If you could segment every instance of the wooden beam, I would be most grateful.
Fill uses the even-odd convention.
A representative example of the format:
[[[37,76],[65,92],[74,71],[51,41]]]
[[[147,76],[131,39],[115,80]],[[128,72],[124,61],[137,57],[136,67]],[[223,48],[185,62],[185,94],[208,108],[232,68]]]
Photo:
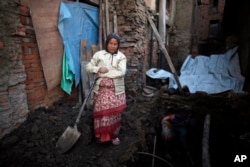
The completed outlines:
[[[106,28],[106,24],[105,19],[104,17],[102,20],[102,30],[104,42],[104,46],[105,45],[105,41],[107,37]],[[105,15],[105,4],[102,3],[102,12],[103,18]]]
[[[183,93],[183,92],[178,76],[172,62],[170,57],[163,43],[158,31],[157,30],[155,25],[151,17],[151,16],[147,10],[146,11],[148,20],[153,30],[159,44],[167,60],[171,70],[177,83],[178,87],[179,90],[182,95]]]
[[[115,10],[113,13],[114,17],[113,15],[114,19],[114,24],[113,22],[114,26],[114,32],[117,33],[118,33],[117,20],[117,15]]]
[[[158,20],[159,24],[158,22],[159,29],[159,33],[161,37],[164,44],[166,43],[166,0],[160,0],[159,3],[159,22]]]
[[[110,33],[109,24],[109,11],[108,4],[108,0],[105,0],[105,10],[106,24],[106,34],[108,35]]]
[[[102,42],[102,21],[103,19],[102,16],[103,18],[102,13],[102,0],[99,0],[99,34],[98,41],[99,43],[98,44],[100,49],[104,48],[103,47]]]
[[[81,46],[80,50],[81,52],[80,56],[81,54],[80,58],[81,56],[81,61],[87,61],[87,56],[86,52],[87,48],[86,49],[87,43],[88,42],[84,39],[82,39],[81,42],[80,46]]]
[[[97,5],[99,4],[98,0],[87,0],[91,3]]]

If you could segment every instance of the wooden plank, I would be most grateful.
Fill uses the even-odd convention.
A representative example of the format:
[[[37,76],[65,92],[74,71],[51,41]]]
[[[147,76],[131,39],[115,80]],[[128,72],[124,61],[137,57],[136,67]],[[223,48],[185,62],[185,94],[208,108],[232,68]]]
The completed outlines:
[[[84,47],[80,49],[85,51],[84,52],[83,54],[86,54],[83,57],[85,58],[81,60],[81,79],[82,87],[81,91],[83,91],[79,94],[82,94],[86,99],[86,95],[88,94],[90,86],[93,83],[94,79],[94,74],[87,73],[86,69],[86,65],[87,65],[94,54],[95,53],[98,51],[99,51],[99,46],[95,45],[91,45],[91,48],[86,49],[87,41],[85,40],[81,40],[81,47]],[[91,109],[93,105],[93,93],[92,93],[87,103],[86,107],[89,109]]]
[[[104,4],[105,2],[105,10],[106,24],[106,34],[109,34],[110,33],[109,22],[109,11],[108,4],[108,0],[105,0]]]
[[[166,36],[166,2],[167,4],[166,0],[160,0],[159,3],[159,23],[158,25],[159,29],[159,33],[161,37],[164,44],[166,43],[166,38],[165,40]]]
[[[178,76],[172,62],[170,57],[165,47],[159,34],[153,21],[152,20],[152,19],[148,11],[146,10],[148,20],[153,30],[159,44],[167,60],[171,70],[177,83],[178,87],[179,90],[182,95],[183,93],[183,92]]]
[[[106,23],[104,18],[102,21],[102,32],[104,41],[104,45],[105,45],[105,41],[107,37],[106,28]],[[103,2],[102,5],[102,10],[101,10],[103,17],[105,14],[105,12],[104,9],[105,11],[104,7],[105,9]]]
[[[113,22],[114,26],[114,32],[117,33],[118,33],[117,19],[117,15],[115,10],[114,13],[114,17],[113,15],[114,19],[114,24]]]
[[[100,50],[99,46],[95,45],[91,45],[92,51],[93,56],[96,52]]]
[[[87,56],[86,51],[87,41],[84,39],[82,39],[81,42],[80,46],[81,45],[80,51],[81,49],[81,55],[80,53],[81,57],[81,61],[87,61]]]
[[[91,60],[92,56],[92,50],[91,49],[87,49],[86,53],[87,55],[87,61],[89,62]]]
[[[57,28],[58,20],[58,13],[61,0],[53,0],[53,3],[51,3],[51,0],[27,0],[27,3],[30,9],[33,25],[35,31],[40,57],[44,75],[48,91],[52,89],[59,85],[61,81],[61,75],[63,52],[63,45],[60,34]]]
[[[86,0],[96,5],[98,5],[99,4],[98,0]]]
[[[102,22],[103,18],[102,11],[102,0],[99,0],[99,35],[98,39],[99,37],[98,41],[99,43],[98,44],[100,49],[104,48],[103,47],[102,31],[102,25],[103,27]]]

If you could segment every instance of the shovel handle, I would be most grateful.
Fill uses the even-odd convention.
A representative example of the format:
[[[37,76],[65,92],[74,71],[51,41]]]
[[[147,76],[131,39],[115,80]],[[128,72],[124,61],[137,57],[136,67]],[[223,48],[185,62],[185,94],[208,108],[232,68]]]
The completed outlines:
[[[92,83],[89,91],[86,98],[85,98],[83,103],[80,109],[80,111],[76,120],[74,127],[76,128],[78,123],[79,123],[80,118],[84,109],[87,102],[92,92],[92,91],[97,79],[98,79],[96,75],[95,74],[94,79],[93,83]]]

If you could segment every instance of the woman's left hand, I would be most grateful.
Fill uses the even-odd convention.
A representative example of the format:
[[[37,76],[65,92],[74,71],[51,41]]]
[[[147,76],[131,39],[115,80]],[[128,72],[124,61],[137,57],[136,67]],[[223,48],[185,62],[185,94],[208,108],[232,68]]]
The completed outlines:
[[[98,73],[107,73],[108,72],[108,68],[104,67],[100,67],[98,71]]]

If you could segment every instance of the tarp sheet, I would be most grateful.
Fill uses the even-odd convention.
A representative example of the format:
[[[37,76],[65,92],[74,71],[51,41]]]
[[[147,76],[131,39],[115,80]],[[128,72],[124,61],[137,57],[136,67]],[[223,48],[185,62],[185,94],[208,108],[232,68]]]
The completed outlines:
[[[190,93],[194,93],[200,91],[206,92],[209,94],[213,94],[220,93],[226,91],[231,90],[235,92],[243,92],[243,88],[245,79],[241,74],[240,66],[239,62],[238,53],[237,51],[238,47],[233,47],[235,48],[229,49],[225,54],[215,54],[208,56],[199,55],[194,58],[190,55],[188,55],[183,64],[181,68],[180,72],[179,80],[182,86],[188,86]],[[179,88],[174,78],[172,73],[164,70],[151,69],[146,72],[146,75],[152,78],[156,79],[160,79],[169,78],[170,82],[169,83],[169,88]]]
[[[74,77],[74,81],[68,81],[64,84],[62,79],[61,84],[62,89],[69,93],[70,90],[68,89],[70,85],[66,85],[75,83],[75,87],[79,84],[80,80],[80,67],[81,69],[80,62],[80,52],[81,48],[80,47],[81,39],[87,39],[87,47],[90,47],[91,44],[98,44],[98,8],[83,3],[75,2],[61,2],[60,6],[58,28],[62,37],[63,41],[65,54],[66,58],[64,63],[66,64],[62,67],[68,67],[63,70],[63,75],[70,74],[72,73]],[[68,76],[63,76],[62,78],[70,79],[73,77]],[[64,71],[68,69],[70,71]]]

